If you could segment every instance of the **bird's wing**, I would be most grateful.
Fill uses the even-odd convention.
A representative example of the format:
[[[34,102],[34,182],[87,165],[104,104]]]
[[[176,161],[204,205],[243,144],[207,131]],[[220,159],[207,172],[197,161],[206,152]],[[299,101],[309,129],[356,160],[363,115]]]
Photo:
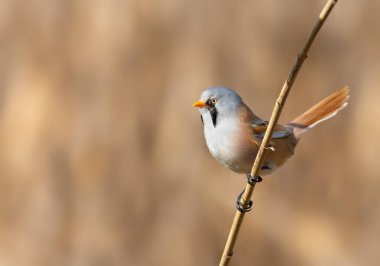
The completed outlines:
[[[255,123],[251,123],[250,125],[255,136],[259,138],[263,138],[268,125],[268,121],[256,121]],[[272,140],[273,139],[285,138],[292,134],[292,129],[289,127],[282,126],[277,124],[274,129],[272,136]]]
[[[245,114],[242,118],[243,121],[246,121],[251,129],[253,134],[256,138],[261,139],[265,136],[265,132],[269,123],[268,121],[264,120],[257,116],[246,106],[245,105],[245,110],[248,110],[244,112],[241,113]],[[277,124],[276,124],[272,135],[272,139],[276,139],[285,138],[292,134],[294,132],[293,131],[292,127],[288,126],[284,126]]]

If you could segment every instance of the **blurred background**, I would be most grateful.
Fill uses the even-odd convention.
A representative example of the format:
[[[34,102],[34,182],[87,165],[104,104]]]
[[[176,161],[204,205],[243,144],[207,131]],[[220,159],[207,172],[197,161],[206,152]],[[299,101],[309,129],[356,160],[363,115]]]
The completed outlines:
[[[269,118],[277,95],[325,2],[296,0],[236,1],[130,0],[60,1],[43,0],[21,1],[2,0],[0,12],[0,265],[217,265],[235,212],[234,201],[245,185],[245,177],[231,172],[218,165],[208,152],[198,111],[190,106],[206,87],[221,85],[234,88],[260,117]],[[305,135],[288,163],[256,187],[254,211],[247,215],[236,245],[232,265],[379,265],[380,219],[379,137],[380,61],[379,1],[362,1],[346,0],[338,3],[316,40],[291,92],[280,120],[284,124],[344,84],[351,87],[350,105],[333,119],[318,126]]]

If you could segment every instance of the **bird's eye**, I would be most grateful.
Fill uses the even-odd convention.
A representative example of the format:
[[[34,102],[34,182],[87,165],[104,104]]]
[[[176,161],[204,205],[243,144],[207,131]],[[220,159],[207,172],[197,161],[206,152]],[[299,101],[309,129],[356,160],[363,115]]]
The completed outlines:
[[[216,98],[212,98],[214,99],[211,99],[212,104],[214,104],[215,105],[218,101],[218,99]]]

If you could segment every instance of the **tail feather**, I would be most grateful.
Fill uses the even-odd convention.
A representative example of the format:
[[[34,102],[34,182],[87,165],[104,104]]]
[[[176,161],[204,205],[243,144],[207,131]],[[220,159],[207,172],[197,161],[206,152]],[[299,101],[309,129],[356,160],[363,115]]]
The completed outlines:
[[[288,125],[292,126],[294,128],[293,131],[296,137],[298,138],[309,129],[313,127],[321,122],[326,120],[334,116],[349,103],[346,102],[349,98],[349,87],[345,86],[327,97],[312,107],[304,113],[290,122]]]

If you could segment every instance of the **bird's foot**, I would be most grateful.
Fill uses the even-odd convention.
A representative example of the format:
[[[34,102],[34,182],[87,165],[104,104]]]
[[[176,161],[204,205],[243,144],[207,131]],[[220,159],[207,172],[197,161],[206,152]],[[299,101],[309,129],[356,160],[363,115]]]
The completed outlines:
[[[241,198],[245,191],[244,189],[238,196],[236,202],[236,207],[239,211],[243,213],[248,212],[252,209],[253,203],[253,202],[254,201],[250,200],[245,204],[244,205],[241,201]]]
[[[245,191],[245,188],[238,196],[236,202],[236,207],[239,211],[243,213],[248,212],[252,209],[253,203],[253,202],[254,201],[250,200],[244,204],[244,203],[241,202],[241,199]],[[257,183],[261,182],[263,179],[259,176],[252,177],[249,171],[247,174],[247,181],[250,185],[254,185]]]
[[[247,174],[247,182],[251,185],[255,185],[253,184],[258,183],[262,181],[263,180],[261,176],[256,176],[252,177],[249,171]]]

